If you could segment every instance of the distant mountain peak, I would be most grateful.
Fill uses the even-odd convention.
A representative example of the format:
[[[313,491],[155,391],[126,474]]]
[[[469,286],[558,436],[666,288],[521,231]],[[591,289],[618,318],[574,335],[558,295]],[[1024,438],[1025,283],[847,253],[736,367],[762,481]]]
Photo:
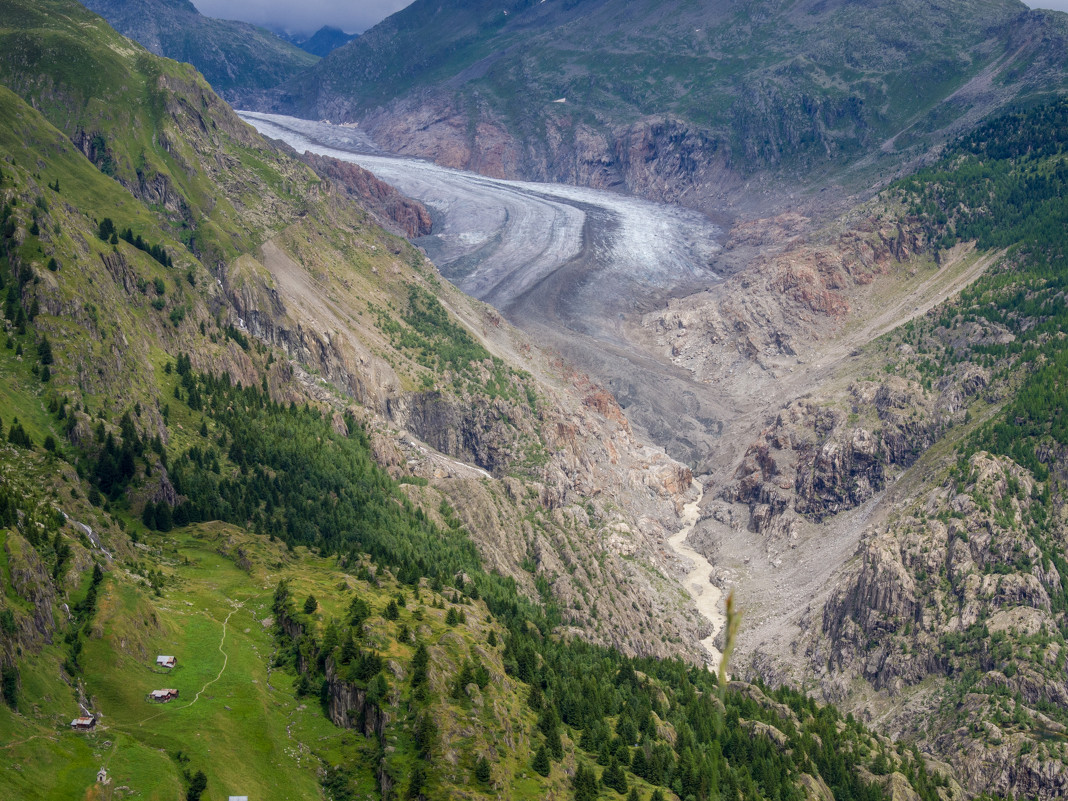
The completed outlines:
[[[336,27],[325,25],[309,37],[291,39],[292,42],[305,51],[323,58],[334,50],[358,37],[358,34],[349,34]]]

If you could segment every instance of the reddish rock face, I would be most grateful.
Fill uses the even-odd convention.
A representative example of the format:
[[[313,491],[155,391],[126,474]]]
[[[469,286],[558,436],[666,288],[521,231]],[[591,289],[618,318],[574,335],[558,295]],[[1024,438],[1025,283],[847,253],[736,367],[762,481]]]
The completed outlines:
[[[584,405],[625,429],[629,429],[629,424],[620,407],[613,396],[604,389],[598,388],[584,398]]]
[[[431,233],[432,222],[430,214],[423,205],[402,195],[390,185],[379,180],[371,173],[355,164],[307,152],[301,157],[317,174],[333,182],[348,195],[358,200],[381,220],[388,227],[393,228],[410,239]]]

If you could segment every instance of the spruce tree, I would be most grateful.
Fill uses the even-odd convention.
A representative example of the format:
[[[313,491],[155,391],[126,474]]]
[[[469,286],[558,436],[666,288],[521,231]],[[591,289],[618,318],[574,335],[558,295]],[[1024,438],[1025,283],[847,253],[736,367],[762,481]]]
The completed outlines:
[[[625,794],[628,788],[625,773],[617,760],[613,757],[601,778],[601,783],[605,786],[615,790],[621,794]]]
[[[575,801],[595,801],[598,795],[597,784],[597,778],[593,769],[581,763],[577,768],[572,780],[572,787]]]
[[[547,751],[543,743],[538,749],[532,761],[532,769],[541,776],[546,777],[550,774],[551,765]]]

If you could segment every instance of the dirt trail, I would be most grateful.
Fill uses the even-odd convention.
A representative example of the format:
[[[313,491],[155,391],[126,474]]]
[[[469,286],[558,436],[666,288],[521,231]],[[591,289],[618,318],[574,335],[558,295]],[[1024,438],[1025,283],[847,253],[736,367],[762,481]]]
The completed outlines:
[[[228,655],[223,649],[226,636],[228,621],[233,614],[243,607],[245,602],[241,602],[234,607],[224,620],[222,626],[222,633],[218,649],[224,656],[224,662],[217,676],[204,684],[190,703],[183,707],[178,707],[178,709],[186,709],[194,705],[198,700],[207,687],[216,682],[221,678],[225,671],[228,663]]]
[[[176,707],[175,711],[187,709],[195,704],[206,689],[220,679],[226,670],[228,663],[228,655],[223,648],[225,642],[228,622],[232,615],[241,609],[249,599],[236,604],[224,620],[222,624],[222,632],[218,648],[219,652],[223,654],[224,658],[223,664],[219,672],[216,677],[206,682],[196,694],[193,700],[184,706]],[[144,726],[144,724],[164,714],[166,710],[163,710],[139,722],[138,726]]]

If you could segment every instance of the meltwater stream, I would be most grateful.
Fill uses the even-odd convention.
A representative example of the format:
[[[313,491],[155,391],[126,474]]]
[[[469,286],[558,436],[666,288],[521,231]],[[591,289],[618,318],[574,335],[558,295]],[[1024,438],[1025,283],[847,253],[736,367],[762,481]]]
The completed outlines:
[[[432,210],[433,234],[418,241],[445,277],[472,296],[491,304],[536,340],[550,346],[609,387],[633,424],[683,462],[698,463],[721,428],[724,412],[719,401],[685,371],[635,345],[627,336],[627,320],[674,294],[700,290],[721,281],[714,267],[722,231],[699,212],[604,191],[566,185],[495,179],[422,160],[383,154],[358,128],[252,112],[240,114],[266,136],[282,140],[295,148],[358,164]]]

